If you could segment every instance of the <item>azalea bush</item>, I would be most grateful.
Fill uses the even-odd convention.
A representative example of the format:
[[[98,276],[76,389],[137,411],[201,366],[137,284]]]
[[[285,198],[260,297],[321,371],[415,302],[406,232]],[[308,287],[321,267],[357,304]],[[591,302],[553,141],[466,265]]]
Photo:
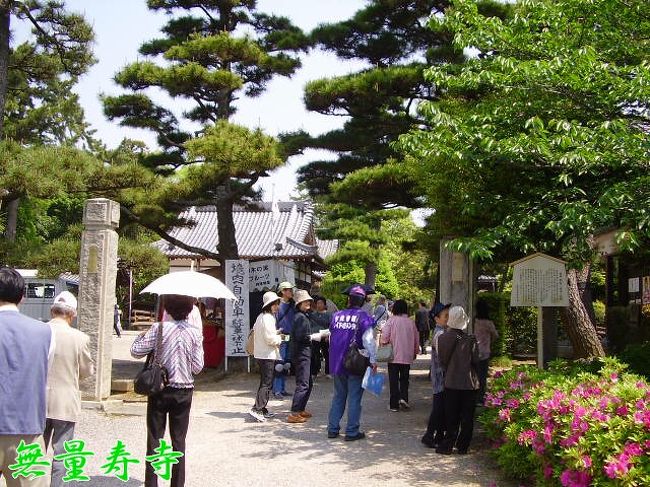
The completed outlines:
[[[639,486],[650,485],[650,386],[638,376],[626,372],[626,366],[614,359],[608,358],[589,363],[573,364],[555,361],[548,371],[540,371],[532,367],[518,367],[494,376],[485,402],[486,408],[480,419],[493,443],[496,458],[501,467],[510,475],[525,483],[546,486],[558,485],[574,487],[599,486]]]

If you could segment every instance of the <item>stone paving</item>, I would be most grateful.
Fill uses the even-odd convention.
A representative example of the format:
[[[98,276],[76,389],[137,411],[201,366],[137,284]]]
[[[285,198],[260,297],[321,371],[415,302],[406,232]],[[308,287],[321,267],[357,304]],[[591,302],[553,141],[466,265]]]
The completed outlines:
[[[187,487],[220,486],[265,486],[282,487],[363,485],[368,486],[455,486],[472,487],[496,485],[506,487],[512,485],[502,479],[479,436],[470,454],[465,456],[441,456],[424,447],[419,440],[425,426],[431,399],[430,387],[426,375],[426,357],[419,357],[411,382],[411,411],[394,413],[388,411],[388,395],[386,389],[380,399],[365,393],[363,403],[362,428],[367,434],[367,440],[351,443],[326,438],[326,418],[332,391],[332,381],[324,377],[318,377],[308,408],[315,415],[307,424],[291,425],[285,422],[291,401],[271,401],[269,408],[279,416],[264,424],[251,421],[247,415],[257,386],[257,376],[244,374],[230,376],[218,382],[201,380],[200,390],[195,393],[187,442]],[[115,411],[129,414],[110,414],[85,408],[76,430],[76,437],[85,440],[88,448],[97,454],[88,461],[86,471],[92,481],[80,485],[103,487],[123,486],[132,487],[143,485],[144,473],[143,464],[132,466],[128,483],[103,475],[100,468],[118,438],[125,443],[129,452],[139,459],[144,460],[146,431],[145,418],[146,403],[139,402]],[[127,349],[128,338],[117,347],[115,355]]]

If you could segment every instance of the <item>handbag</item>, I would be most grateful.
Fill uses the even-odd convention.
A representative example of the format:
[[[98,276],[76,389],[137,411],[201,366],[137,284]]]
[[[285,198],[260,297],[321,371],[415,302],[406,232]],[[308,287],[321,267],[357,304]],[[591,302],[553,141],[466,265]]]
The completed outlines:
[[[352,340],[346,353],[344,360],[344,367],[350,374],[354,375],[363,376],[366,370],[370,365],[369,358],[362,355],[357,346],[355,338],[356,336],[356,330],[355,335]]]
[[[376,358],[377,362],[389,362],[393,360],[394,356],[394,352],[392,344],[388,344],[379,346],[376,353]]]
[[[167,369],[159,362],[158,358],[161,355],[162,347],[163,322],[160,322],[159,327],[156,348],[148,354],[144,367],[138,374],[134,381],[134,391],[139,394],[143,395],[150,396],[160,393],[166,387],[169,382],[168,373]]]

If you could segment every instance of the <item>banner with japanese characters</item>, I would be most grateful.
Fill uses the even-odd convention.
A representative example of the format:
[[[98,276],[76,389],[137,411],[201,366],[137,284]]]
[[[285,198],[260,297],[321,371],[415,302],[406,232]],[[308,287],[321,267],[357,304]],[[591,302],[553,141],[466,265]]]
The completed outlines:
[[[226,300],[225,315],[225,341],[226,355],[230,357],[246,357],[246,342],[250,328],[249,305],[249,262],[245,260],[225,260],[225,284],[232,291],[236,298],[235,301]]]

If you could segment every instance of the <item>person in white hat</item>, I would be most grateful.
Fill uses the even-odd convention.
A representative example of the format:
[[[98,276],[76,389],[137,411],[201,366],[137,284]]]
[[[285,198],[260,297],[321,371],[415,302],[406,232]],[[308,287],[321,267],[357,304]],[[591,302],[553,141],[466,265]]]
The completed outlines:
[[[306,411],[306,406],[311,394],[313,386],[313,379],[311,375],[311,365],[312,339],[317,337],[311,335],[311,321],[308,315],[311,309],[313,299],[306,290],[297,290],[294,297],[296,311],[291,333],[292,355],[292,363],[295,369],[296,385],[291,408],[291,412],[288,418],[288,423],[304,423],[313,415]]]
[[[64,454],[64,442],[73,439],[75,425],[81,410],[81,396],[79,386],[79,381],[94,374],[94,366],[89,347],[90,338],[86,334],[71,326],[77,315],[77,300],[72,293],[65,291],[55,297],[51,310],[51,320],[49,324],[57,344],[49,368],[47,384],[47,401],[46,424],[44,434],[45,448],[51,443],[55,455]],[[52,470],[51,487],[63,486],[63,477],[66,471],[62,461],[53,459]]]
[[[261,423],[274,416],[267,408],[273,384],[275,362],[280,359],[279,347],[282,343],[283,337],[276,328],[276,321],[275,316],[279,309],[280,298],[276,293],[269,291],[264,294],[262,311],[257,318],[253,328],[254,339],[253,354],[258,364],[260,371],[260,383],[257,391],[255,403],[248,414]]]
[[[295,312],[294,290],[295,285],[287,281],[283,281],[278,286],[278,294],[280,297],[280,303],[277,313],[276,328],[282,333],[286,335],[291,335]],[[274,379],[273,392],[275,398],[281,400],[290,395],[286,390],[286,377],[291,365],[290,348],[288,342],[283,342],[280,348],[280,354],[282,363],[278,365],[277,373]]]
[[[444,369],[444,394],[445,436],[436,449],[436,453],[445,454],[451,454],[455,446],[459,454],[467,454],[473,432],[474,412],[479,382],[476,370],[479,362],[479,350],[477,341],[475,337],[466,333],[469,322],[469,318],[461,306],[454,306],[449,309],[448,329],[438,339],[437,351],[440,363]]]

